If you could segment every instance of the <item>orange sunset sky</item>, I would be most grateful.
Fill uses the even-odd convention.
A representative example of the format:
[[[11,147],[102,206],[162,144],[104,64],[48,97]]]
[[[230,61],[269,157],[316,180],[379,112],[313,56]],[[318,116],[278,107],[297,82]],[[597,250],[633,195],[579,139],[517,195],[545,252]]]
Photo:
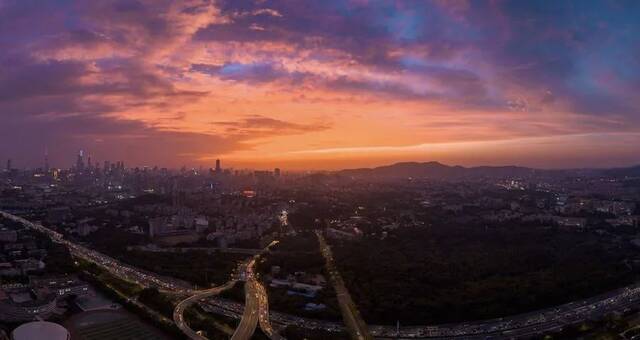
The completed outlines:
[[[489,1],[226,1],[0,2],[0,159],[13,158],[15,166],[40,167],[46,148],[53,166],[68,167],[81,148],[97,162],[123,160],[130,166],[212,166],[219,157],[225,166],[238,168],[329,169],[382,165],[399,161],[434,161],[462,165],[513,164],[546,168],[623,166],[640,163],[640,64],[638,6],[618,6],[614,3]]]

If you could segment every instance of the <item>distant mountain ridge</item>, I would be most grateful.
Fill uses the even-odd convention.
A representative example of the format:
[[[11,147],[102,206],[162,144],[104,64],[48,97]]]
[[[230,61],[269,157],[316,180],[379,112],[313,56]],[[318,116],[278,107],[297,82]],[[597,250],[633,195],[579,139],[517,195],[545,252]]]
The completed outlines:
[[[621,168],[614,168],[605,170],[605,174],[610,176],[621,177],[640,177],[640,165],[636,165],[636,166]]]
[[[337,172],[340,175],[353,177],[388,178],[410,178],[449,179],[472,178],[484,178],[525,177],[553,175],[591,175],[626,176],[633,177],[640,176],[640,166],[626,168],[604,169],[579,169],[549,170],[515,166],[482,166],[474,167],[452,166],[433,161],[431,162],[402,162],[389,165],[372,168],[345,169]]]

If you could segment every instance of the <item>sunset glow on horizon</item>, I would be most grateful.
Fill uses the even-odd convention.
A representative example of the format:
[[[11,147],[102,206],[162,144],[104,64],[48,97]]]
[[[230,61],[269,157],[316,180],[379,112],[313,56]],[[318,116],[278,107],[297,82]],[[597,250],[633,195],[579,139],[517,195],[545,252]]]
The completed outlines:
[[[217,158],[235,168],[334,169],[382,165],[402,161],[433,161],[464,165],[518,165],[548,168],[605,167],[640,164],[640,3],[632,1],[377,1],[357,0],[280,1],[258,0],[194,1],[0,1],[0,159],[13,158],[15,166],[40,167],[46,148],[53,167],[70,165],[81,148],[97,162],[121,160],[132,166],[213,166]]]

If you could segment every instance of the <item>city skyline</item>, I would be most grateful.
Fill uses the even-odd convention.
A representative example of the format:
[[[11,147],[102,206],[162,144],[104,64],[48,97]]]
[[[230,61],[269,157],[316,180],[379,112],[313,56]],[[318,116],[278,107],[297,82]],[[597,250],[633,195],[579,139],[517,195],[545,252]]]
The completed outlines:
[[[640,339],[640,95],[640,0],[0,0],[0,339],[310,340],[439,339]]]
[[[635,95],[640,79],[638,47],[640,5],[635,2],[579,1],[552,2],[496,1],[434,1],[422,2],[353,0],[349,1],[193,1],[162,3],[142,1],[76,2],[0,2],[0,161],[12,160],[14,168],[65,167],[74,163],[78,150],[85,150],[95,161],[119,160],[131,166],[198,167],[214,168],[217,158],[234,168],[321,170],[379,166],[404,161],[437,161],[458,166],[515,165],[542,168],[618,167],[640,164],[640,102]]]
[[[220,174],[226,170],[254,171],[258,173],[263,172],[272,172],[278,177],[281,171],[277,164],[269,165],[263,165],[259,167],[246,167],[222,166],[222,160],[218,158],[214,160],[211,166],[200,165],[196,166],[187,165],[168,167],[157,164],[150,164],[126,166],[124,161],[107,159],[92,159],[91,154],[85,158],[85,150],[80,149],[75,156],[75,161],[68,164],[61,164],[57,166],[51,166],[47,152],[45,153],[41,164],[32,167],[15,165],[12,158],[8,158],[0,170],[8,172],[12,170],[29,171],[44,174],[50,174],[54,171],[61,170],[66,170],[82,172],[86,170],[105,171],[132,169],[145,169],[178,171],[191,170],[209,171],[211,173]],[[505,167],[512,167],[524,169],[546,170],[553,171],[558,170],[562,171],[581,170],[632,170],[640,168],[640,164],[633,164],[625,166],[561,167],[532,167],[516,164],[494,165],[482,164],[465,166],[457,164],[449,164],[431,160],[419,161],[409,160],[390,163],[384,163],[371,166],[335,168],[303,169],[292,168],[284,171],[294,173],[336,172],[356,170],[377,169],[389,168],[406,165],[440,166],[444,167],[465,169],[469,170],[487,168],[499,169]]]

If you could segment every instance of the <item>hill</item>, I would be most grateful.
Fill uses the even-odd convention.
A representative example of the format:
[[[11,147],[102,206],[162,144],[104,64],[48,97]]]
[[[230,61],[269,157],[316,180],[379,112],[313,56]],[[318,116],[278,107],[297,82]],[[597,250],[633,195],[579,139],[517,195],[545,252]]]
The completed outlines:
[[[473,167],[451,166],[436,162],[403,162],[391,165],[369,168],[349,169],[338,171],[337,174],[356,178],[379,178],[383,179],[406,178],[450,179],[478,178],[531,177],[549,175],[568,174],[572,170],[544,170],[515,166],[487,166]]]

